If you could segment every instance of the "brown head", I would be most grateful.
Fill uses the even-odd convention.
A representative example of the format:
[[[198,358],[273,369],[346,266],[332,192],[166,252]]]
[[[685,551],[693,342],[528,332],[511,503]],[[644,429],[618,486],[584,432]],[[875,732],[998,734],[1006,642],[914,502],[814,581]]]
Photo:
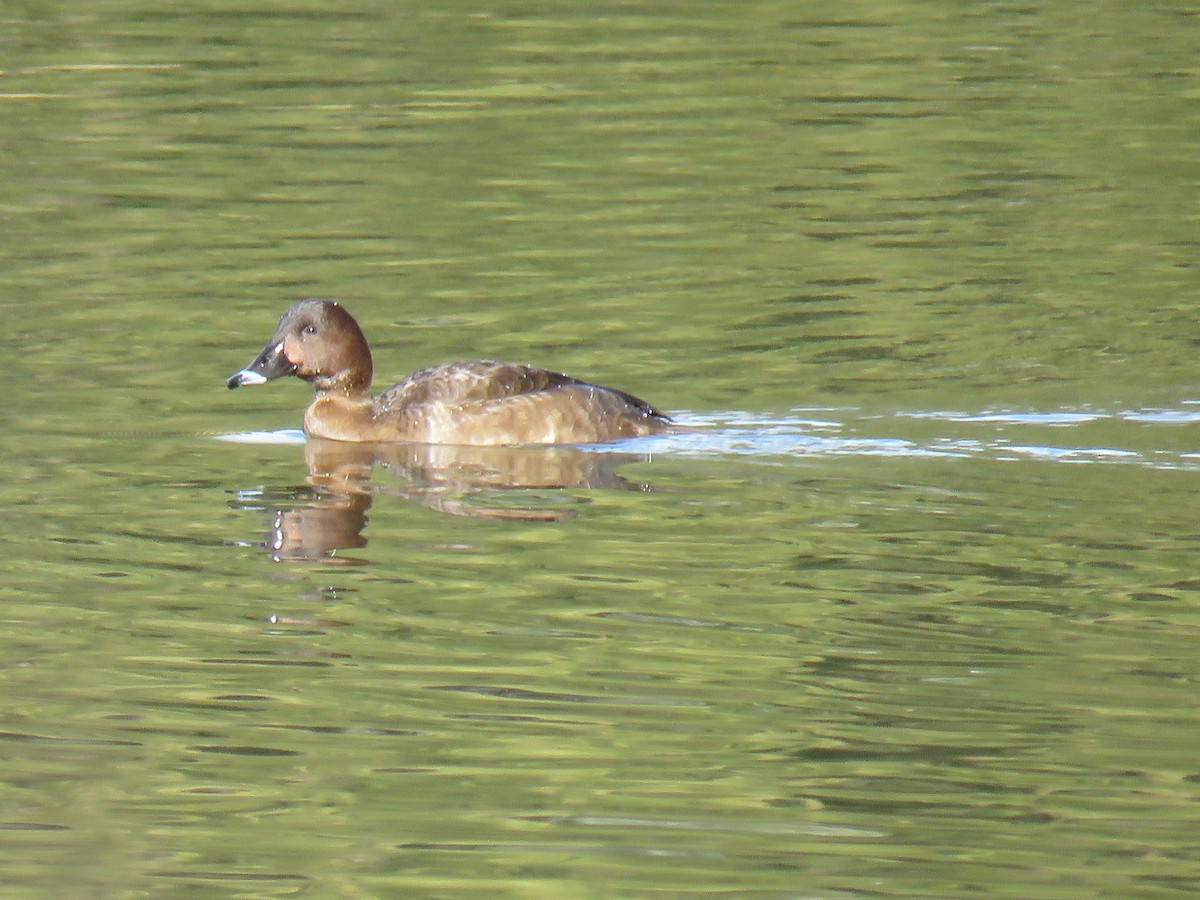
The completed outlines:
[[[372,362],[369,347],[356,321],[345,309],[333,301],[310,299],[297,302],[283,315],[272,337],[263,350],[250,364],[229,378],[226,383],[230,389],[292,375],[312,383],[318,391],[336,391],[351,395],[367,393],[372,375]]]

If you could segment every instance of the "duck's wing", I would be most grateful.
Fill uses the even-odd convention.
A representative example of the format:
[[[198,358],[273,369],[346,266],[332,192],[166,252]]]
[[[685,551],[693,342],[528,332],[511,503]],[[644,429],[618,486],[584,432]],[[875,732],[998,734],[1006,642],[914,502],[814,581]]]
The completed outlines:
[[[471,360],[436,365],[419,370],[380,394],[377,400],[379,408],[387,410],[400,410],[432,405],[444,405],[463,408],[551,390],[561,386],[584,383],[565,374],[523,365],[485,360]]]
[[[641,399],[624,392],[595,385],[558,372],[518,364],[481,360],[449,363],[420,370],[381,394],[375,403],[381,415],[401,418],[419,441],[476,444],[589,442],[656,432],[671,425],[671,420]]]

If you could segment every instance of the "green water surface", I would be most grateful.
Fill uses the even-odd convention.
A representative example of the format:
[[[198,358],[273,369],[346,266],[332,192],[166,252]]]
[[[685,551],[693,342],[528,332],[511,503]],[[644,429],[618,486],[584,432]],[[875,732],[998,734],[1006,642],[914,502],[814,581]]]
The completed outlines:
[[[16,897],[1188,897],[1200,892],[1200,573],[1200,366],[1196,359],[1200,15],[1186,3],[646,3],[104,2],[0,5],[0,303],[6,383],[0,463],[0,895]],[[309,389],[293,381],[229,394],[223,380],[260,350],[280,312],[304,295],[338,298],[363,322],[382,386],[419,366],[460,357],[513,358],[615,385],[676,413],[697,432],[593,450],[355,452],[304,444],[295,434]]]

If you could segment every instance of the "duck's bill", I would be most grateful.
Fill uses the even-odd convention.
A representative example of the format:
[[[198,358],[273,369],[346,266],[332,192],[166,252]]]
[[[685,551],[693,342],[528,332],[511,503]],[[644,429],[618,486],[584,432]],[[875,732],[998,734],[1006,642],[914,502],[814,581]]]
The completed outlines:
[[[237,372],[227,380],[227,385],[229,389],[234,389],[242,386],[266,383],[269,380],[263,375],[248,368]]]
[[[289,360],[284,352],[283,342],[267,346],[251,364],[235,373],[227,379],[227,388],[234,389],[242,386],[259,384],[295,373],[296,365]]]

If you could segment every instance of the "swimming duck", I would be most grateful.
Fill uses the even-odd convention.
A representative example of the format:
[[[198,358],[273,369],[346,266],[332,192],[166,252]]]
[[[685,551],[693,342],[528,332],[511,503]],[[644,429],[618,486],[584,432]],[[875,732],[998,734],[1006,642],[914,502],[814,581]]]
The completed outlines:
[[[671,419],[632,394],[582,381],[561,373],[518,364],[481,360],[452,362],[421,369],[372,398],[370,391],[373,369],[370,348],[356,320],[336,301],[309,299],[298,302],[284,314],[267,346],[251,363],[226,380],[230,389],[292,375],[314,384],[316,393],[304,416],[304,430],[309,436],[347,442],[404,442],[475,445],[594,443],[670,431],[674,425]]]

